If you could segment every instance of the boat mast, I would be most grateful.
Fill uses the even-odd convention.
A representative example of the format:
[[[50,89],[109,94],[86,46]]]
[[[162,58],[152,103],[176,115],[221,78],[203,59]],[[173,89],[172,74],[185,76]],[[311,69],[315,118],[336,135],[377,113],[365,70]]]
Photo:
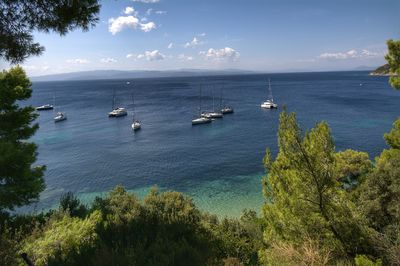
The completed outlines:
[[[202,102],[202,84],[200,84],[199,100],[199,116],[201,116],[201,112]]]
[[[271,101],[272,103],[273,101],[273,99],[271,85],[270,78],[268,79],[269,85],[269,98]]]
[[[112,106],[112,110],[116,109],[115,108],[115,87],[113,90],[113,95]]]
[[[132,91],[132,97],[131,95],[132,98],[133,106],[132,110],[133,108],[133,123],[135,120],[135,109],[134,98],[134,94]]]
[[[53,100],[53,113],[55,113],[56,109],[56,94],[54,91]]]
[[[220,109],[222,109],[222,98],[223,90],[221,87],[220,94]]]
[[[215,98],[214,95],[214,87],[212,90],[212,100],[213,98],[212,104],[213,108],[212,109],[214,113],[215,110],[215,106],[214,101],[215,103],[214,98]]]

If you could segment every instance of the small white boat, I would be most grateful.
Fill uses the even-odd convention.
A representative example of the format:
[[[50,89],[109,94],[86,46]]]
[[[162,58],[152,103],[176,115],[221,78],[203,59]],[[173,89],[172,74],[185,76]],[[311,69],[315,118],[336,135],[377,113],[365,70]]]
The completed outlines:
[[[222,112],[204,112],[203,114],[202,112],[202,117],[209,118],[223,118],[223,116]]]
[[[271,109],[278,108],[278,105],[275,103],[274,102],[272,94],[271,84],[270,82],[270,78],[269,81],[269,94],[268,99],[261,104],[261,107],[267,109]]]
[[[132,100],[133,106],[132,108],[133,122],[131,126],[133,131],[137,131],[137,130],[141,129],[141,124],[139,120],[135,119],[135,109],[134,96],[132,92]],[[127,82],[128,86],[130,83],[131,82]]]
[[[108,116],[111,117],[117,117],[126,116],[127,114],[127,113],[126,109],[122,107],[119,107],[112,110],[112,111],[108,113]]]
[[[57,112],[54,118],[54,121],[55,123],[63,121],[67,119],[67,117],[66,113],[62,112]]]
[[[202,117],[198,118],[192,120],[192,125],[196,125],[201,124],[211,123],[213,121],[210,118]]]
[[[226,106],[225,107],[221,109],[221,113],[224,114],[229,114],[234,113],[234,112],[233,108]]]
[[[121,107],[116,107],[116,97],[115,88],[113,91],[112,111],[108,113],[108,116],[111,117],[119,117],[126,116],[128,114],[125,108]]]
[[[55,123],[63,121],[67,119],[67,116],[65,112],[57,111],[57,112],[54,117],[53,119]],[[54,111],[55,113],[56,109],[58,109],[60,108],[57,108],[56,103],[56,96],[54,93],[54,105],[53,103],[54,107]]]
[[[52,110],[54,108],[53,105],[47,104],[44,105],[36,107],[36,110],[39,111],[48,110]]]
[[[134,131],[136,131],[140,129],[141,129],[141,125],[140,121],[136,120],[134,121],[133,122],[131,126]]]
[[[220,109],[221,107],[220,112],[223,114],[230,114],[234,113],[234,109],[232,107],[224,105],[226,106],[222,107],[223,105],[223,89],[221,89],[220,102]]]

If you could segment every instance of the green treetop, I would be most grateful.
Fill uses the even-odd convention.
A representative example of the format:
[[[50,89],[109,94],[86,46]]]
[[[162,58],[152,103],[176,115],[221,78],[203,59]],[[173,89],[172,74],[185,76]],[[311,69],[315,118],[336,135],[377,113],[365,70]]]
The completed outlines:
[[[400,40],[396,41],[392,40],[387,41],[388,49],[388,53],[385,57],[390,67],[390,71],[397,76],[394,76],[390,77],[390,82],[393,88],[400,89]]]
[[[27,141],[38,129],[38,125],[33,123],[37,116],[31,106],[23,107],[18,106],[17,101],[24,101],[31,97],[31,84],[25,73],[21,67],[16,67],[0,73],[0,212],[7,209],[11,210],[16,206],[21,206],[31,202],[39,197],[39,193],[43,190],[45,186],[43,178],[44,166],[31,166],[36,160],[37,153],[36,150],[36,145]]]
[[[2,0],[0,3],[0,57],[14,64],[22,62],[28,57],[34,55],[39,55],[44,51],[44,47],[39,44],[34,42],[32,32],[37,31],[47,33],[51,31],[64,35],[69,32],[77,28],[81,28],[87,30],[98,22],[98,15],[100,7],[98,0],[53,0],[41,1],[11,0]]]

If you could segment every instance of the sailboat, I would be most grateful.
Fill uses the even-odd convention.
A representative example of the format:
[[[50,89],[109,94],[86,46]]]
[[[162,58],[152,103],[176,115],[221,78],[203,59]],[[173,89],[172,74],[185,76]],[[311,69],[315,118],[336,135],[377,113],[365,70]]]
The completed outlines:
[[[269,95],[267,100],[261,104],[261,107],[267,109],[279,108],[278,107],[278,106],[275,102],[274,104],[272,93],[271,84],[270,79],[268,79],[269,85]]]
[[[212,91],[213,99],[213,105],[212,105],[213,107],[211,112],[204,112],[202,113],[202,117],[211,118],[223,118],[223,113],[219,111],[215,111],[215,99],[214,94]]]
[[[131,126],[134,131],[136,131],[140,129],[141,129],[141,125],[140,121],[135,118],[135,113],[134,100],[134,96],[132,92],[133,111],[133,117],[132,124]],[[128,82],[127,84],[129,84]]]
[[[204,124],[209,123],[212,121],[211,118],[202,116],[201,106],[202,102],[202,89],[200,84],[199,104],[198,113],[198,117],[192,120],[192,125]]]
[[[63,121],[67,119],[67,116],[65,112],[57,112],[54,117],[53,119],[55,123]],[[54,104],[52,105],[56,106],[56,97],[54,93],[54,100],[53,98]],[[54,112],[56,109],[55,107]]]
[[[221,113],[224,114],[229,114],[234,113],[234,111],[232,107],[224,105],[226,106],[222,107],[223,105],[223,89],[221,89],[220,102]]]
[[[112,111],[108,113],[108,116],[111,117],[117,117],[126,116],[127,114],[127,112],[125,108],[121,107],[115,107],[116,97],[115,88],[113,91],[113,98],[112,107]]]

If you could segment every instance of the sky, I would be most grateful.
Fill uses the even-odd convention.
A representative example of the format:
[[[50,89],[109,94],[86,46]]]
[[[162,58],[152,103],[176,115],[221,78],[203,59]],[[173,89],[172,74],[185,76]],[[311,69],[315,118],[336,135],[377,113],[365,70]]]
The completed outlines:
[[[100,20],[96,27],[87,32],[77,30],[64,36],[53,33],[47,34],[34,32],[35,39],[47,49],[40,57],[32,57],[22,64],[30,76],[100,69],[133,70],[221,69],[238,69],[271,72],[347,70],[363,66],[375,67],[385,63],[384,55],[387,51],[386,44],[387,39],[400,39],[400,0],[208,0],[109,0],[101,2]]]

